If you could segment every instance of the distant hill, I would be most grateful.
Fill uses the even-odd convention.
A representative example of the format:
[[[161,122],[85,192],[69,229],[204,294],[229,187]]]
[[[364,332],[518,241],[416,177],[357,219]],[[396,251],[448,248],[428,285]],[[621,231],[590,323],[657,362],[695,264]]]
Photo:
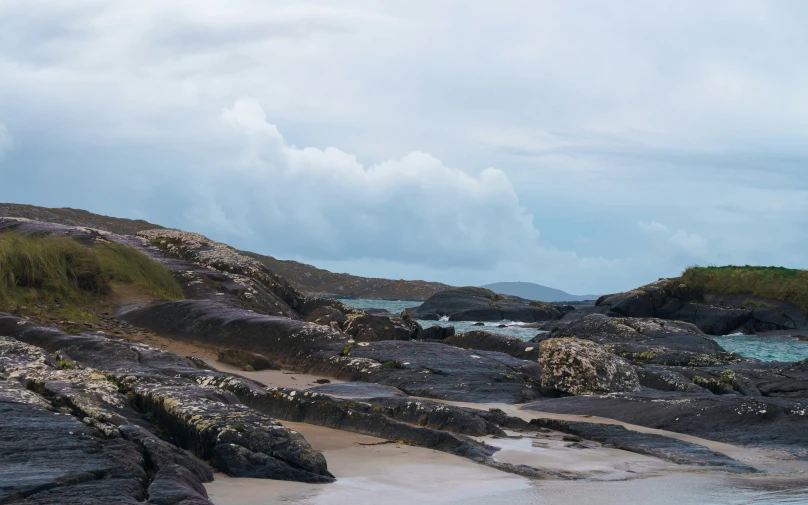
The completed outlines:
[[[297,289],[305,293],[312,295],[342,298],[353,298],[407,300],[426,300],[439,291],[443,291],[452,288],[446,284],[417,280],[398,280],[378,278],[368,278],[356,276],[345,273],[336,273],[299,262],[287,260],[280,260],[270,256],[244,252],[288,280]]]
[[[280,260],[270,256],[247,252],[243,252],[260,261],[269,268],[286,279],[299,291],[311,295],[351,298],[425,300],[438,292],[452,287],[445,284],[418,280],[399,280],[361,277],[343,273],[335,273],[306,264],[294,261]],[[17,217],[72,226],[80,226],[100,229],[123,235],[133,235],[140,231],[164,228],[145,221],[110,217],[92,213],[84,210],[68,208],[48,208],[22,204],[0,203],[0,217]]]
[[[529,282],[499,282],[481,286],[497,293],[505,295],[516,296],[530,300],[549,302],[573,301],[596,300],[600,295],[573,295],[560,290]]]

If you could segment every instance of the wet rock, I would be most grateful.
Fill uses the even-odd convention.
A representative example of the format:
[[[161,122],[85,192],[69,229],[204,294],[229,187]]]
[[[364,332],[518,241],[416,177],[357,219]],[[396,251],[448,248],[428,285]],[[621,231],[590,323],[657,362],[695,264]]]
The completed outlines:
[[[613,354],[602,346],[590,341],[572,338],[553,338],[541,342],[539,362],[542,368],[541,383],[543,390],[553,391],[575,395],[605,393],[624,391],[636,391],[640,389],[639,382],[635,368],[628,361]]]
[[[582,396],[548,399],[527,405],[523,409],[557,413],[601,416],[643,426],[693,435],[713,440],[735,444],[780,449],[801,458],[808,458],[808,404],[805,400],[759,397],[752,398],[734,395],[693,394],[657,392],[620,393],[604,396]]]
[[[468,349],[473,349],[502,352],[521,359],[533,361],[537,361],[539,356],[539,345],[506,335],[477,330],[463,333],[452,336],[442,341],[446,344]]]
[[[611,347],[615,353],[639,364],[645,363],[675,365],[707,365],[738,362],[743,360],[740,356],[726,352],[722,347],[703,333],[694,324],[651,318],[635,318],[611,317],[601,314],[592,314],[548,334],[537,335],[532,341],[540,341],[550,338],[572,337],[589,340]]]
[[[250,367],[252,371],[269,370],[280,370],[279,366],[264,356],[256,353],[235,349],[227,349],[218,353],[218,361],[234,366],[243,368]]]
[[[561,317],[562,313],[557,307],[551,304],[542,302],[533,302],[517,298],[500,295],[484,288],[466,287],[446,290],[433,295],[420,306],[407,310],[415,319],[437,319],[441,316],[447,316],[452,321],[495,321],[508,320],[526,322],[553,320]]]
[[[704,446],[659,435],[642,433],[627,429],[620,425],[544,419],[533,419],[530,424],[541,427],[572,434],[578,444],[584,444],[583,439],[609,445],[619,449],[655,457],[678,464],[702,466],[737,473],[758,473],[757,469],[739,462],[721,453],[711,450]],[[589,448],[585,444],[577,447]]]

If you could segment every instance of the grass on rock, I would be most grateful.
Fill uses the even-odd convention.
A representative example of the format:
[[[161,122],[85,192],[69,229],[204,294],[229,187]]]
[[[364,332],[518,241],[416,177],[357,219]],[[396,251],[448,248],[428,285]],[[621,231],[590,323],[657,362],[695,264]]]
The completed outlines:
[[[757,297],[783,301],[796,306],[804,310],[808,310],[808,271],[775,267],[739,266],[726,266],[718,267],[690,267],[683,272],[681,278],[684,283],[691,287],[708,293],[727,294],[747,294]]]
[[[118,288],[128,286],[147,296],[169,299],[182,299],[181,287],[168,269],[134,248],[110,242],[100,241],[89,247],[69,238],[46,236],[28,236],[11,233],[0,234],[0,309],[21,313],[24,306],[33,316],[39,311],[46,311],[60,317],[83,320],[92,319],[93,313],[98,306],[105,304]]]

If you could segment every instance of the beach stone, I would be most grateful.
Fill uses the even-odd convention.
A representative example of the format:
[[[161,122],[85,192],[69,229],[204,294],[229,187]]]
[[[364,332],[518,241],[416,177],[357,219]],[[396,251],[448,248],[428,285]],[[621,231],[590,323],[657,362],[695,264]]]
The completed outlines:
[[[575,395],[606,393],[622,391],[636,391],[640,389],[639,380],[635,368],[628,361],[613,354],[602,346],[590,341],[572,338],[553,338],[541,342],[540,349],[539,363],[542,368],[541,383],[542,389]]]

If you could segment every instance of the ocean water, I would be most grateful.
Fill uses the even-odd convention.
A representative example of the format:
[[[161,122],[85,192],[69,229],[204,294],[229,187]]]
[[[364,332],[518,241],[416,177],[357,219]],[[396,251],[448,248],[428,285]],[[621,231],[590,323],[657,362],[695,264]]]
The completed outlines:
[[[763,337],[740,335],[728,335],[724,336],[710,336],[729,352],[734,352],[746,357],[768,361],[800,361],[808,358],[808,342],[800,341],[796,338],[784,337]],[[458,322],[445,320],[437,321],[430,321],[418,320],[425,329],[432,326],[455,326],[457,334],[475,330],[484,330],[508,335],[525,340],[529,340],[538,334],[543,332],[533,328],[525,328],[523,323],[509,321],[491,322],[484,322],[482,326],[475,326],[473,321],[466,321]],[[420,306],[420,302],[416,301],[365,299],[340,299],[343,303],[358,308],[380,308],[396,314],[407,308]],[[506,325],[501,329],[499,325]]]
[[[361,309],[375,308],[388,310],[390,313],[397,314],[407,308],[417,307],[421,305],[421,301],[393,300],[369,299],[337,299],[340,301],[349,306]]]
[[[808,341],[800,341],[796,338],[772,336],[766,337],[735,334],[722,336],[710,336],[725,349],[730,352],[734,352],[746,357],[758,359],[762,361],[800,361],[808,358]]]

